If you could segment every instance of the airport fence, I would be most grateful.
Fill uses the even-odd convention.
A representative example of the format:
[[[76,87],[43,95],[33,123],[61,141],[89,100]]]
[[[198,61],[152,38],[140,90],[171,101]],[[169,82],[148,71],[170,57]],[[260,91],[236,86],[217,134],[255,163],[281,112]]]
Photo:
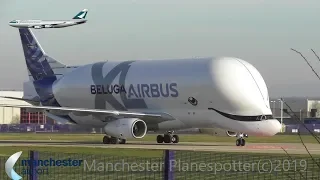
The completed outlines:
[[[75,154],[31,151],[26,155],[22,155],[16,163],[14,169],[23,179],[36,180],[55,180],[88,179],[92,180],[119,179],[145,179],[168,180],[195,180],[211,179],[220,180],[232,179],[243,180],[247,179],[294,180],[301,180],[299,179],[311,180],[320,179],[319,157],[313,158],[306,156],[289,155],[256,154],[207,152],[185,151],[179,151],[165,150],[162,157],[145,158],[141,157],[129,157],[104,155]],[[2,157],[0,165],[1,170],[0,179],[9,179],[4,170],[4,165],[8,157]]]

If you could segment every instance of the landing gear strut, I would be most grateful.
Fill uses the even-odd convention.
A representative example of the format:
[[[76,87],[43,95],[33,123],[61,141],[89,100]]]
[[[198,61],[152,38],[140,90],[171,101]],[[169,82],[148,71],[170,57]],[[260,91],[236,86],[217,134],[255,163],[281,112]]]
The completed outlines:
[[[240,133],[237,140],[236,141],[236,146],[245,146],[245,142],[246,144],[244,137],[246,137],[247,139],[248,135],[246,134]]]
[[[168,131],[166,134],[162,135],[158,135],[157,138],[157,143],[178,143],[179,141],[179,136],[172,133],[175,133],[172,131]]]
[[[106,135],[106,136],[103,137],[103,144],[124,144],[126,143],[126,139],[122,139],[114,137],[111,137]]]

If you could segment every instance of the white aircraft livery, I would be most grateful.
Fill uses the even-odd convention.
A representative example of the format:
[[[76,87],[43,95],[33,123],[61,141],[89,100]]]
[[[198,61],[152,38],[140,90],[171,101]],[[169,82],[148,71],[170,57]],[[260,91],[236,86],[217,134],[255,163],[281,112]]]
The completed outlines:
[[[89,10],[85,9],[80,12],[71,20],[14,20],[9,22],[9,25],[13,27],[22,28],[33,28],[37,29],[46,28],[62,28],[77,25],[86,23],[87,20],[85,19],[88,12],[88,11]]]
[[[247,135],[262,136],[272,136],[281,131],[281,126],[278,120],[273,118],[270,107],[267,87],[262,77],[255,67],[243,60],[231,57],[154,60],[104,61],[76,67],[66,71],[68,67],[48,56],[43,50],[30,29],[21,27],[19,30],[26,63],[30,77],[29,88],[24,88],[24,97],[20,99],[34,105],[14,105],[2,104],[1,107],[10,107],[31,108],[45,111],[47,116],[61,122],[70,122],[80,125],[103,128],[106,135],[103,138],[103,143],[108,144],[125,143],[128,138],[143,138],[148,131],[167,132],[157,136],[156,143],[179,143],[179,136],[173,132],[181,129],[196,128],[216,128],[223,129],[225,136],[233,136],[234,132],[239,133],[236,142],[236,146],[244,146]]]

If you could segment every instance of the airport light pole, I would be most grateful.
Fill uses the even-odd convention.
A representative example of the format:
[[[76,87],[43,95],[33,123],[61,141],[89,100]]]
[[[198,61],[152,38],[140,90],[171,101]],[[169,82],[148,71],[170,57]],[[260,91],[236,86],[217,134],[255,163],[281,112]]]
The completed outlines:
[[[301,113],[302,109],[300,109],[300,122],[302,119]]]
[[[273,116],[275,116],[275,105],[276,101],[271,101],[272,104],[273,102],[273,108],[272,106],[273,112]]]
[[[279,113],[281,113],[280,117],[281,125],[281,133],[282,131],[283,127],[282,129],[283,125],[283,100],[281,99],[277,99],[280,101],[280,105],[281,107],[280,108],[281,112]]]

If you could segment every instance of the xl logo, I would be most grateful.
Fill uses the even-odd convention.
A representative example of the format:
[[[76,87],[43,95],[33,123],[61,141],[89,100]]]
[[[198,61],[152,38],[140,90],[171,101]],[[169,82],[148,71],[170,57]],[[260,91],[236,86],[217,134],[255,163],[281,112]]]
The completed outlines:
[[[19,152],[18,152],[14,154],[9,157],[5,164],[5,170],[7,174],[10,178],[14,180],[19,180],[23,178],[15,172],[13,168],[15,164],[21,155],[22,153],[22,151],[21,151]]]
[[[116,78],[119,74],[119,82],[118,84],[125,86],[125,82],[127,74],[131,66],[131,63],[135,62],[133,61],[126,61],[120,63],[114,67],[104,76],[103,70],[103,66],[108,62],[101,62],[93,64],[92,69],[92,78],[95,84],[95,85],[108,84],[112,84],[112,83]],[[112,95],[114,94],[95,94],[95,108],[98,109],[105,109],[106,105],[106,103],[109,103],[114,109],[119,110],[125,111],[128,109],[147,109],[147,105],[143,99],[127,99],[126,94],[121,92],[120,95],[123,105]]]

